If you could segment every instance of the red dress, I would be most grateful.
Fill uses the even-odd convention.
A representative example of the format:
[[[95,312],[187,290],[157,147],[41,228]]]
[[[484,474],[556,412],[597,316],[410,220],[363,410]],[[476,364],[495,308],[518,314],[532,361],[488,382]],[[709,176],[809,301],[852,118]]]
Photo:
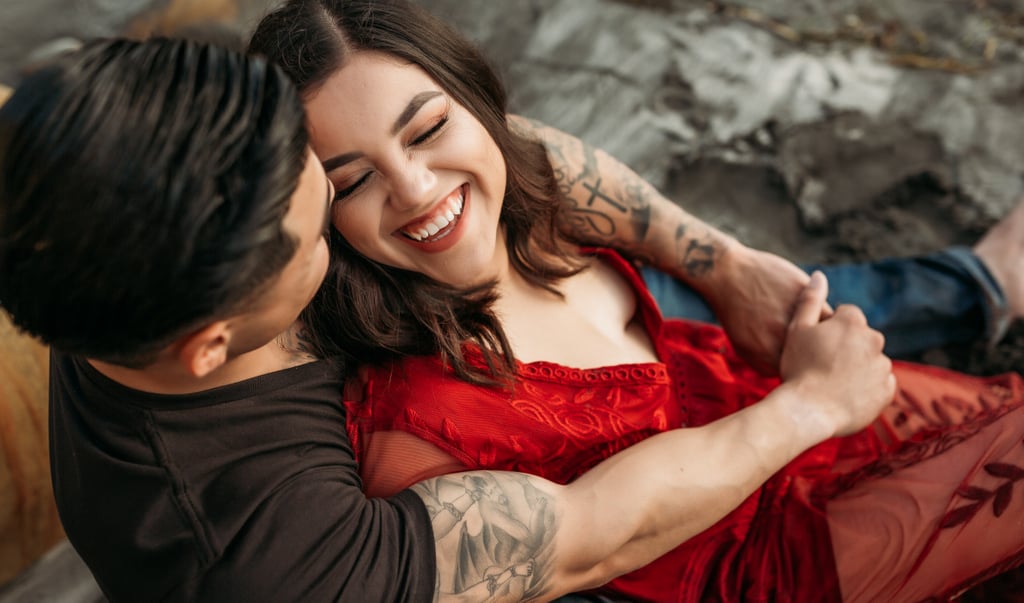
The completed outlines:
[[[609,583],[609,595],[649,601],[833,601],[843,600],[888,601],[951,597],[968,585],[1024,562],[1024,391],[1020,375],[974,378],[931,367],[896,363],[899,395],[874,426],[853,436],[823,442],[790,463],[723,520],[651,564]],[[723,331],[717,326],[662,318],[639,276],[617,254],[600,252],[635,288],[642,319],[662,362],[576,369],[546,362],[520,363],[514,390],[475,386],[459,380],[434,357],[411,357],[391,366],[369,369],[363,401],[348,403],[349,431],[360,462],[368,495],[388,495],[427,477],[464,470],[489,469],[525,472],[565,484],[616,452],[666,429],[706,424],[762,399],[779,381],[758,375],[735,354]],[[991,544],[993,529],[1004,535]]]

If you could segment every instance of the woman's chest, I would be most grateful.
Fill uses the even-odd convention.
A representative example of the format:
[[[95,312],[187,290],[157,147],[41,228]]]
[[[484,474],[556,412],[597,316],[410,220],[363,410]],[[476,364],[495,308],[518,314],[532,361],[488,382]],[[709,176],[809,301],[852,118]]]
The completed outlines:
[[[657,362],[657,355],[637,307],[636,293],[616,270],[596,259],[587,270],[559,283],[562,298],[535,288],[504,291],[497,308],[503,327],[512,344],[517,359],[524,362],[546,361],[568,366],[587,368],[634,363]]]

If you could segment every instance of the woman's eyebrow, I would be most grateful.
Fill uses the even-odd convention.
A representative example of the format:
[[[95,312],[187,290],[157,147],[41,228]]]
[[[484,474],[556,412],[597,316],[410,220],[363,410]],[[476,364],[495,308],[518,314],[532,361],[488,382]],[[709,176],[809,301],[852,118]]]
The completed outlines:
[[[395,135],[408,123],[424,104],[433,98],[441,95],[440,91],[425,91],[415,95],[394,123],[390,134]]]
[[[328,173],[350,162],[362,157],[364,153],[358,152],[352,152],[330,158],[322,161],[322,166],[325,172]]]
[[[405,127],[425,103],[438,96],[443,94],[439,91],[426,91],[417,94],[413,97],[405,108],[396,120],[391,130],[391,135],[395,135],[404,127]],[[322,163],[323,169],[328,173],[350,162],[362,157],[364,153],[358,152],[352,152],[325,159]]]

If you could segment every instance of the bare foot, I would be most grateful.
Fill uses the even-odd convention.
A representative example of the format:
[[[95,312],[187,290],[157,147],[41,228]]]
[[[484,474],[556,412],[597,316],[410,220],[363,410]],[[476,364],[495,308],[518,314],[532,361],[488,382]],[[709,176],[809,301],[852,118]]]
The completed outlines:
[[[975,253],[985,264],[1004,290],[1011,315],[1014,319],[1024,318],[1024,199],[1021,199],[1013,210],[989,230],[973,248]]]

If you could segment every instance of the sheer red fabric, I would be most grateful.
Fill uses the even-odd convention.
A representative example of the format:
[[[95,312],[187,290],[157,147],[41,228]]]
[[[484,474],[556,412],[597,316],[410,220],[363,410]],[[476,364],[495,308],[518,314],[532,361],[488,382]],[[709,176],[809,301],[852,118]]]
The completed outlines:
[[[899,395],[873,426],[853,436],[824,442],[795,459],[722,521],[651,564],[608,584],[607,591],[637,601],[897,601],[948,600],[970,585],[1024,562],[1024,385],[1019,374],[980,379],[925,366],[896,363]],[[636,288],[641,315],[662,362],[580,370],[545,362],[521,364],[512,390],[479,387],[459,381],[433,357],[408,358],[391,366],[368,370],[363,400],[348,403],[350,432],[360,463],[368,495],[389,495],[426,477],[469,469],[498,469],[531,473],[564,484],[614,453],[665,429],[706,424],[762,399],[778,382],[758,375],[736,355],[721,328],[677,320],[663,321],[641,280],[624,260],[610,252],[601,253]]]

